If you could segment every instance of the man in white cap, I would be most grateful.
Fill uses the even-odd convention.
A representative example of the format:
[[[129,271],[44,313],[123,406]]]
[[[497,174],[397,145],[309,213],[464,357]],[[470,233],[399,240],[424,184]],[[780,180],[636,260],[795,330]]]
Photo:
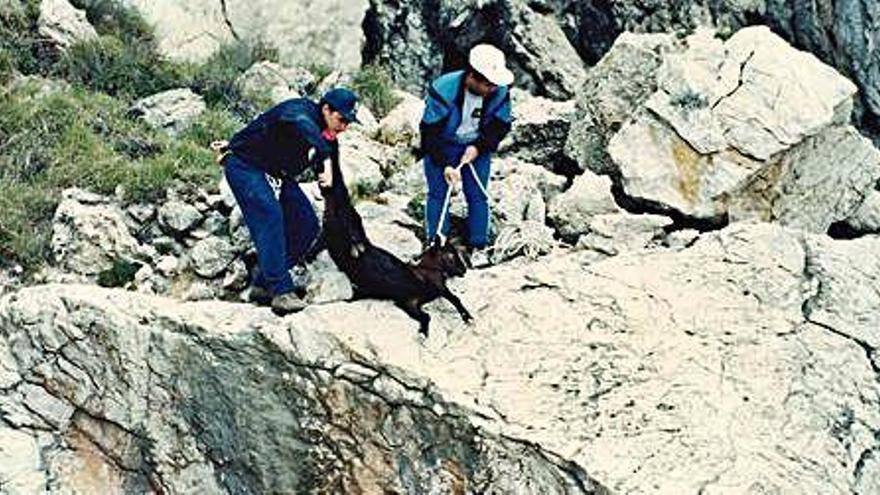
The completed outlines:
[[[472,258],[476,266],[488,260],[483,249],[487,246],[490,216],[487,193],[491,156],[510,129],[512,120],[509,86],[515,77],[506,66],[504,54],[493,45],[480,44],[470,49],[468,68],[442,75],[433,81],[428,89],[425,108],[420,127],[422,149],[424,153],[424,170],[428,188],[425,210],[427,241],[431,242],[439,235],[445,238],[449,227],[448,210],[445,206],[447,188],[461,181],[468,207],[468,242],[474,251]]]

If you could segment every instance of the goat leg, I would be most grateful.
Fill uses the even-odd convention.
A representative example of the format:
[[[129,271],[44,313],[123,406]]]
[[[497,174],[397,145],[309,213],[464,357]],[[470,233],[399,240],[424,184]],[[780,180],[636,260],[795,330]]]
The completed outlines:
[[[396,301],[395,304],[412,318],[418,321],[420,325],[419,329],[419,333],[428,338],[430,317],[426,312],[422,310],[417,300],[409,300],[407,301]]]
[[[452,303],[457,311],[464,322],[469,323],[473,321],[473,317],[469,312],[464,306],[459,297],[454,294],[446,287],[444,287],[441,296],[445,299]]]

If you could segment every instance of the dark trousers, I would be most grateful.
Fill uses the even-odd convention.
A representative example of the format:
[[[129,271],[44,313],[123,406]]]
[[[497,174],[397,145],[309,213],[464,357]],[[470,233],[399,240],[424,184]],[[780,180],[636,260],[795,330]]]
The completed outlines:
[[[295,289],[288,270],[302,260],[319,234],[320,224],[310,202],[297,183],[293,181],[283,181],[279,197],[277,198],[264,172],[233,155],[229,155],[224,162],[226,179],[235,197],[256,248],[259,270],[253,284],[269,290],[275,295],[291,292]]]

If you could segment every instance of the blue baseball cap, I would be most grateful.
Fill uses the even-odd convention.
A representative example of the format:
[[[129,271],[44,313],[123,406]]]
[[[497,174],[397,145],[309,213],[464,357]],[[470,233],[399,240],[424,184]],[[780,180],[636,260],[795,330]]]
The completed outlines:
[[[332,88],[324,94],[322,101],[328,104],[334,110],[340,113],[347,122],[360,123],[356,116],[358,97],[354,92],[346,88]]]

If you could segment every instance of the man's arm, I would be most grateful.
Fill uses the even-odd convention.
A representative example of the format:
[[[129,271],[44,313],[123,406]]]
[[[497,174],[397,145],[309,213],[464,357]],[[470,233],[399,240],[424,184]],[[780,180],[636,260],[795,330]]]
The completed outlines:
[[[488,122],[481,128],[479,137],[474,143],[480,154],[490,152],[495,152],[503,138],[510,132],[512,125],[512,117],[510,97],[508,92],[501,107],[494,115],[490,116]]]

